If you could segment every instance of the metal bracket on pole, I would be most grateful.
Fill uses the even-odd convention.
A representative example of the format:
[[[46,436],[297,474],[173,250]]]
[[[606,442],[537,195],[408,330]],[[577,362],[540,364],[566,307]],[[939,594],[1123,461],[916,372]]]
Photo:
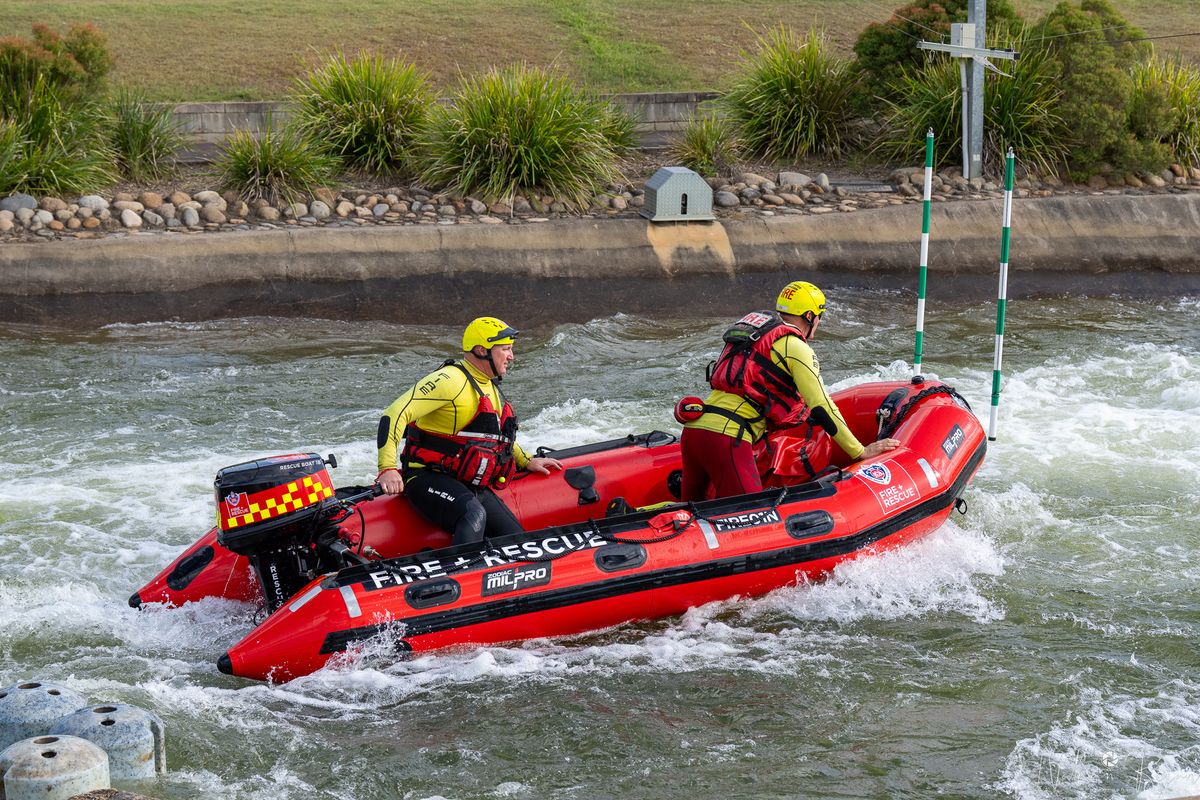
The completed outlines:
[[[1019,56],[1019,51],[984,48],[968,44],[976,40],[978,31],[974,23],[954,23],[952,27],[952,41],[948,44],[924,41],[918,42],[917,47],[924,50],[943,52],[963,60],[960,67],[962,91],[963,178],[980,177],[982,170],[983,113],[982,68],[977,81],[971,78],[977,66],[1009,77],[990,63],[989,59],[1016,60]]]
[[[935,42],[921,41],[916,44],[919,49],[946,52],[956,57],[965,58],[995,58],[1007,60],[1016,60],[1019,56],[1019,51],[969,47],[951,44],[944,44]]]

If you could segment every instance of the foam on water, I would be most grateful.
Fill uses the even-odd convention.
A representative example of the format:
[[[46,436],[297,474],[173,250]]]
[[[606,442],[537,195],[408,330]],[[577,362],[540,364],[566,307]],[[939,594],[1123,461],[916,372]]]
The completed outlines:
[[[180,756],[149,793],[162,797],[306,798],[591,796],[618,792],[619,780],[638,775],[638,791],[667,797],[683,773],[728,796],[747,789],[738,776],[752,764],[763,794],[1055,798],[1164,798],[1200,792],[1200,685],[1194,659],[1200,487],[1200,298],[1157,302],[1059,300],[1012,304],[998,440],[966,495],[969,513],[910,546],[845,563],[821,582],[693,609],[685,615],[557,640],[431,653],[400,661],[386,638],[289,685],[253,684],[219,675],[214,658],[253,627],[256,611],[244,604],[210,600],[176,609],[128,609],[124,598],[212,525],[212,478],[218,468],[265,455],[304,451],[338,454],[337,485],[368,483],[375,475],[374,428],[380,409],[457,345],[455,328],[256,319],[112,326],[87,335],[5,328],[0,336],[0,429],[8,448],[0,479],[0,685],[33,678],[62,680],[92,698],[138,703],[165,716]],[[703,371],[728,320],[654,320],[619,315],[524,336],[516,367],[504,384],[522,419],[521,445],[567,447],[654,429],[678,432],[670,408],[681,394],[704,394]],[[841,295],[816,347],[831,387],[908,378],[912,309],[893,307],[894,294]],[[952,383],[987,419],[992,325],[988,308],[937,309],[928,318],[925,374]],[[594,751],[567,749],[570,787],[535,759],[517,776],[496,769],[509,724],[539,753],[592,727],[613,708],[622,722]],[[494,714],[510,715],[489,738],[468,738]],[[722,730],[710,720],[725,704],[739,709]],[[768,781],[778,772],[794,776],[785,793]],[[464,740],[439,741],[440,724]],[[621,761],[622,742],[640,757]]]
[[[999,787],[1022,800],[1055,800],[1098,797],[1116,774],[1124,777],[1133,790],[1127,796],[1145,800],[1156,800],[1200,793],[1200,706],[1200,685],[1174,680],[1151,697],[1132,697],[1122,693],[1083,688],[1078,691],[1077,706],[1070,718],[1056,721],[1048,731],[1019,741],[1007,761]],[[1164,748],[1164,737],[1182,745],[1182,749]]]
[[[385,638],[371,643],[333,666],[289,684],[301,691],[354,697],[363,694],[398,702],[452,686],[493,686],[498,678],[517,688],[531,682],[558,682],[581,676],[602,676],[614,670],[654,674],[708,670],[756,673],[811,671],[822,673],[849,641],[862,638],[853,625],[864,620],[887,621],[924,615],[961,615],[983,624],[1002,618],[1004,612],[980,592],[979,579],[1003,575],[1003,560],[985,537],[950,524],[912,546],[844,563],[824,582],[782,589],[760,599],[724,601],[689,610],[682,618],[621,626],[616,629],[553,641],[537,640],[518,646],[425,653],[397,662],[393,645]],[[807,623],[834,623],[834,627],[810,627]]]

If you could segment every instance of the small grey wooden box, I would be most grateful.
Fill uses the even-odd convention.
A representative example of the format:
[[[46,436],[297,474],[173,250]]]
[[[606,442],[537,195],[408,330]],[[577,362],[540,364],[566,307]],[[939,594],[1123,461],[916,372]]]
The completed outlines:
[[[645,204],[638,213],[652,221],[706,221],[715,219],[712,213],[713,190],[698,173],[683,167],[662,167],[645,184]]]

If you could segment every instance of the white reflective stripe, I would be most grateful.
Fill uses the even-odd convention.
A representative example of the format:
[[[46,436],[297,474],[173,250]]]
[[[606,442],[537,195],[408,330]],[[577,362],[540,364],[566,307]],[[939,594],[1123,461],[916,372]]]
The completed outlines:
[[[917,459],[917,463],[921,466],[926,476],[931,488],[936,488],[939,484],[938,476],[926,459],[922,457]]]
[[[344,600],[349,618],[355,618],[362,615],[357,599],[354,594],[352,585],[341,586],[339,590]]]
[[[715,549],[719,548],[719,543],[716,537],[715,532],[711,524],[707,521],[702,519],[698,519],[697,523],[704,536],[709,549]]]
[[[295,612],[318,594],[320,593],[321,589],[320,584],[312,588],[302,596],[298,598],[289,605],[289,609],[291,612]]]
[[[452,435],[468,438],[486,439],[498,441],[504,438],[499,434],[461,431]]]

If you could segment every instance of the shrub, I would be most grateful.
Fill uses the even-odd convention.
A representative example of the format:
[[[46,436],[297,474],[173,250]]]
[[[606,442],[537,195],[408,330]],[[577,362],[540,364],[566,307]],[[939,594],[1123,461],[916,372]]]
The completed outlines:
[[[998,35],[992,42],[994,47],[1007,46],[1021,51],[1021,59],[1004,64],[1011,77],[988,75],[984,87],[984,139],[982,156],[986,172],[998,176],[1003,172],[1003,157],[1011,145],[1021,165],[1047,175],[1055,175],[1066,159],[1073,134],[1059,112],[1062,92],[1054,81],[1056,70],[1046,51],[1027,48],[1030,32],[1021,29],[1011,39]],[[947,57],[934,60],[920,68],[904,70],[889,88],[885,103],[884,132],[871,151],[889,159],[918,163],[923,159],[926,131],[932,127],[935,134],[935,165],[961,160],[962,118],[959,63]]]
[[[1183,63],[1180,57],[1169,60],[1156,56],[1135,65],[1132,73],[1133,90],[1129,111],[1129,127],[1140,140],[1162,143],[1170,147],[1176,159],[1184,164],[1200,166],[1200,70]]]
[[[4,149],[10,153],[7,163],[0,167],[0,192],[19,190],[35,194],[81,193],[96,190],[114,182],[113,153],[107,143],[106,130],[107,118],[97,104],[66,100],[62,91],[44,77],[38,77],[26,97],[0,109],[0,118],[7,118],[4,134]]]
[[[71,55],[83,69],[87,76],[84,88],[94,92],[101,88],[115,63],[115,58],[108,46],[107,37],[102,30],[90,23],[72,24],[67,35],[63,41],[65,51]]]
[[[27,101],[39,79],[56,88],[66,87],[83,81],[85,74],[81,66],[72,57],[63,58],[33,42],[15,37],[0,38],[0,106],[12,110]]]
[[[82,91],[93,92],[100,90],[115,61],[108,47],[106,35],[92,23],[71,23],[67,36],[61,36],[46,26],[37,24],[33,26],[34,41],[42,48],[64,61],[70,61],[77,65],[82,72],[80,79]]]
[[[77,99],[98,92],[113,65],[113,57],[108,49],[104,34],[92,24],[73,24],[65,38],[43,25],[34,25],[32,41],[11,36],[0,39],[0,97],[20,98],[30,94],[39,75],[56,89],[63,100]]]
[[[740,159],[740,144],[730,123],[725,117],[698,116],[688,121],[682,132],[671,141],[667,153],[672,161],[707,176],[725,175]]]
[[[337,52],[323,66],[297,81],[295,99],[297,107],[296,125],[311,138],[324,142],[347,168],[372,174],[405,173],[411,171],[412,143],[416,132],[428,113],[432,97],[427,78],[412,65],[363,53],[352,60]]]
[[[1047,48],[1057,71],[1056,81],[1064,93],[1059,114],[1070,120],[1075,136],[1070,161],[1071,172],[1077,177],[1083,177],[1109,164],[1122,168],[1144,168],[1148,153],[1129,130],[1127,111],[1133,91],[1132,66],[1148,55],[1148,45],[1129,41],[1144,36],[1140,30],[1128,24],[1106,0],[1084,0],[1078,7],[1064,1],[1054,8],[1039,25],[1042,46]]]
[[[269,121],[258,138],[246,131],[237,131],[227,142],[215,163],[222,189],[233,189],[246,201],[262,199],[274,204],[295,202],[299,196],[329,184],[337,167],[337,159],[322,147],[314,143],[296,128],[277,128]]]
[[[169,106],[149,104],[143,95],[123,88],[116,93],[111,102],[112,128],[112,140],[118,168],[125,177],[136,182],[157,181],[175,173],[174,154],[184,145],[184,138]]]
[[[431,185],[443,186],[465,194],[478,193],[486,198],[510,200],[517,192],[538,189],[584,206],[602,185],[622,179],[616,160],[624,146],[617,140],[623,128],[611,106],[599,98],[572,85],[565,78],[534,67],[514,66],[490,71],[480,77],[464,78],[449,105],[435,107],[422,134],[422,180]]]
[[[852,115],[849,100],[854,91],[857,79],[851,63],[828,53],[824,38],[812,32],[802,39],[781,26],[758,38],[758,51],[750,57],[733,87],[721,98],[747,151],[777,160],[791,160],[817,153],[840,155],[850,143],[845,138]]]
[[[901,70],[921,68],[929,59],[930,54],[917,48],[918,40],[936,40],[949,41],[952,23],[966,21],[969,0],[917,0],[897,9],[886,23],[872,23],[861,32],[854,46],[858,67],[865,73],[867,86],[873,92],[887,97],[889,84],[893,86]],[[987,5],[987,28],[989,35],[1002,35],[1019,27],[1022,20],[1009,0],[991,0]]]

